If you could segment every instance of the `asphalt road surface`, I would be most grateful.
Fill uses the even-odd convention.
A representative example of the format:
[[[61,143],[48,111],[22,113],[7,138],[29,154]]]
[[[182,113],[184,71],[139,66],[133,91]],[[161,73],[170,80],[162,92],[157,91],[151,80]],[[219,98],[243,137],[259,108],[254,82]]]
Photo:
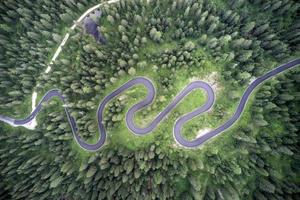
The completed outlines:
[[[199,115],[202,114],[212,108],[215,100],[215,95],[213,90],[208,83],[201,81],[195,81],[187,85],[173,100],[162,112],[160,112],[148,126],[144,128],[140,128],[135,125],[133,119],[136,112],[149,105],[153,102],[156,93],[154,85],[149,79],[142,77],[135,78],[127,82],[106,96],[100,103],[97,111],[98,127],[100,133],[98,141],[94,144],[87,143],[78,135],[78,131],[75,120],[70,114],[67,105],[65,98],[60,90],[54,89],[47,92],[30,115],[24,119],[16,119],[0,115],[0,120],[13,126],[20,126],[31,122],[42,109],[42,103],[47,102],[53,98],[56,97],[60,98],[64,105],[64,109],[75,139],[78,144],[84,149],[88,151],[95,151],[100,149],[104,145],[107,136],[105,128],[103,124],[103,115],[105,106],[113,99],[117,96],[133,86],[141,84],[145,86],[148,92],[146,98],[131,107],[126,114],[126,126],[135,134],[140,135],[144,135],[150,132],[157,127],[160,122],[173,110],[182,99],[192,91],[196,89],[200,89],[205,90],[207,99],[206,103],[193,111],[182,116],[176,120],[173,131],[173,135],[177,143],[188,148],[194,148],[199,146],[213,137],[218,135],[229,128],[239,119],[252,92],[259,85],[265,81],[282,72],[300,65],[300,59],[296,59],[280,66],[272,70],[260,77],[254,80],[247,88],[240,100],[238,107],[232,117],[223,124],[218,127],[191,141],[185,139],[181,134],[182,127],[186,122]]]

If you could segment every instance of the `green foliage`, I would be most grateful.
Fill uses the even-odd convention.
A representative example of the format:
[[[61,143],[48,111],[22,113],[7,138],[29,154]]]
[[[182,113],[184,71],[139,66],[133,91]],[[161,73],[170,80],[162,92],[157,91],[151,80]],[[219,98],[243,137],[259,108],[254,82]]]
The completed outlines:
[[[28,100],[33,89],[37,89],[41,94],[49,89],[58,88],[64,91],[71,113],[75,117],[80,135],[89,142],[94,142],[98,132],[95,111],[100,100],[118,86],[134,76],[145,75],[153,77],[157,87],[157,102],[139,113],[136,120],[145,126],[172,98],[189,79],[210,77],[205,73],[210,63],[217,63],[220,69],[215,69],[220,76],[216,82],[218,97],[228,97],[232,104],[236,103],[250,80],[263,74],[278,64],[294,58],[299,52],[299,3],[291,0],[282,1],[278,0],[267,1],[257,0],[201,1],[168,0],[136,1],[122,0],[118,3],[102,6],[103,15],[100,20],[101,30],[108,41],[108,45],[100,45],[83,33],[79,27],[70,32],[70,38],[55,62],[50,73],[41,75],[46,68],[54,51],[75,19],[88,9],[100,2],[83,0],[73,1],[0,1],[0,112],[11,116],[22,117],[29,112]],[[201,149],[187,150],[174,145],[170,125],[157,127],[157,132],[144,143],[142,139],[134,136],[136,140],[142,141],[138,147],[128,149],[124,144],[131,145],[130,136],[116,137],[127,127],[123,124],[126,109],[145,96],[144,89],[134,89],[110,102],[105,110],[103,122],[108,131],[107,144],[100,151],[92,153],[83,152],[74,141],[61,105],[55,101],[50,102],[38,117],[39,127],[32,132],[21,128],[12,128],[0,123],[0,199],[295,199],[299,194],[299,166],[300,92],[299,69],[281,76],[259,88],[245,113],[246,117],[225,134],[204,145]],[[198,119],[209,127],[217,127],[211,121],[221,123],[234,112],[224,103],[226,99],[220,99],[212,113],[206,113],[210,117]],[[188,127],[189,132],[198,133],[198,123]],[[169,115],[164,121],[178,117],[181,113],[177,111]],[[195,100],[184,107],[191,107],[193,103],[201,104]],[[125,140],[118,143],[112,139]]]

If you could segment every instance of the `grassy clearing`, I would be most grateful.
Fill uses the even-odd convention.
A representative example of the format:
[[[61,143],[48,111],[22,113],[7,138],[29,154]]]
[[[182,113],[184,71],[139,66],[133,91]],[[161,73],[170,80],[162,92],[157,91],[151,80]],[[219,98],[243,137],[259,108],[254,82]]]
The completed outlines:
[[[126,95],[128,104],[127,103],[123,113],[124,118],[116,128],[107,131],[109,145],[116,146],[121,145],[133,150],[140,148],[157,140],[157,138],[162,138],[159,143],[164,144],[165,148],[174,147],[174,141],[172,132],[174,123],[179,116],[193,110],[205,102],[205,96],[203,91],[195,91],[189,94],[158,126],[152,133],[144,136],[137,136],[131,133],[127,128],[125,122],[125,113],[131,106],[138,102],[146,96],[146,89],[142,86],[136,86],[121,95]],[[197,132],[195,130],[207,127],[213,129],[230,118],[236,109],[239,99],[233,100],[228,99],[228,93],[232,88],[228,87],[224,87],[222,91],[217,94],[215,108],[209,113],[197,117],[188,122],[183,129],[183,133],[189,140],[195,137]],[[156,109],[150,109],[146,108],[138,112],[136,115],[135,121],[138,126],[143,127],[150,121],[152,121],[157,114],[166,107],[166,106],[174,97],[189,81],[186,70],[179,71],[177,74],[179,75],[175,77],[176,86],[170,95],[165,95],[160,85],[158,85],[154,82],[158,92],[152,105],[150,106]],[[254,93],[252,94],[240,119],[224,134],[218,136],[218,140],[214,139],[208,142],[214,145],[205,145],[200,149],[191,153],[194,154],[207,150],[221,152],[221,150],[227,142],[232,140],[232,135],[236,132],[239,127],[247,126],[251,121],[251,106],[259,89],[256,89]],[[210,62],[205,62],[203,69],[203,75],[198,77],[201,79],[211,72],[218,70],[218,66]],[[157,79],[156,75],[149,66],[147,69],[137,70],[136,76],[145,76],[153,80]],[[133,77],[129,76],[126,76],[121,78],[114,84],[107,89],[107,91],[112,91]],[[240,98],[246,88],[239,88],[237,93]],[[217,114],[221,110],[226,114],[221,117]],[[161,102],[159,100],[161,96],[165,96],[165,101]],[[235,149],[229,154],[231,155],[237,153]],[[219,80],[223,85],[226,84],[223,80]],[[272,129],[283,130],[272,126]],[[143,111],[146,111],[147,115],[142,115]],[[99,103],[103,97],[98,98]]]
[[[144,127],[155,118],[155,116],[165,108],[171,101],[186,85],[192,81],[191,76],[198,80],[204,80],[208,78],[211,73],[215,72],[218,76],[218,80],[216,80],[221,88],[217,93],[216,98],[217,100],[212,111],[204,114],[193,119],[186,124],[183,129],[183,135],[189,139],[195,138],[198,129],[205,128],[216,128],[216,124],[221,124],[231,116],[237,107],[238,100],[233,101],[228,98],[228,92],[233,89],[221,77],[220,72],[223,66],[219,64],[206,60],[200,68],[192,66],[187,69],[178,69],[175,74],[174,79],[174,88],[170,91],[165,91],[159,83],[158,73],[153,70],[154,63],[147,63],[147,67],[143,68],[137,68],[136,75],[132,76],[128,75],[120,77],[116,82],[108,87],[104,95],[97,95],[96,104],[98,105],[105,96],[132,78],[138,76],[146,77],[152,80],[157,90],[156,98],[152,104],[146,108],[136,113],[135,122],[139,127]],[[107,130],[108,144],[117,146],[121,145],[133,150],[140,148],[155,141],[158,137],[161,138],[160,143],[164,143],[166,147],[174,146],[175,142],[173,136],[173,126],[177,118],[182,115],[192,111],[203,104],[206,100],[204,92],[200,90],[193,91],[186,97],[182,101],[155,129],[152,133],[144,136],[136,136],[128,129],[125,123],[125,114],[130,107],[141,100],[146,96],[146,89],[142,86],[135,86],[121,95],[126,96],[126,106],[122,114],[124,118],[117,127]],[[158,47],[156,43],[148,42],[144,50],[141,51],[141,58],[147,52],[157,52]],[[159,51],[176,48],[176,43],[162,43]],[[209,57],[200,47],[195,53],[196,56]],[[168,76],[169,70],[159,70],[159,76]],[[99,136],[98,130],[95,130],[96,134],[89,142],[95,143]],[[94,123],[97,123],[96,110],[91,113],[91,118],[95,119]],[[241,96],[245,88],[240,88],[237,95]],[[220,111],[225,114],[220,116]],[[80,147],[78,151],[83,151]]]
[[[125,95],[128,103],[123,111],[124,118],[117,127],[107,131],[108,137],[108,142],[112,145],[123,145],[133,150],[142,147],[142,146],[153,142],[159,135],[167,141],[160,141],[167,144],[167,146],[171,146],[175,143],[174,141],[172,132],[174,123],[178,117],[191,111],[202,105],[206,99],[204,92],[200,90],[196,90],[192,92],[186,97],[180,103],[158,126],[151,134],[139,137],[131,133],[126,126],[125,121],[125,112],[133,105],[138,102],[146,96],[146,89],[142,86],[134,86],[134,87],[121,95]],[[137,72],[135,76],[142,76],[153,80],[157,90],[156,98],[150,107],[143,109],[136,114],[135,121],[138,126],[144,127],[155,118],[156,115],[163,110],[180,91],[191,81],[189,71],[194,71],[197,76],[195,78],[201,80],[211,73],[217,71],[222,67],[206,60],[200,70],[196,67],[192,67],[188,70],[184,69],[178,69],[174,78],[175,82],[174,87],[172,91],[164,91],[161,85],[157,84],[158,80],[157,73],[152,70],[153,64],[149,64],[147,68],[143,69],[137,69]],[[203,126],[210,123],[212,127],[218,120],[213,115],[209,114],[204,121],[199,117],[196,118],[188,123],[198,126]],[[106,90],[110,92],[134,77],[128,75],[120,78]],[[174,44],[162,44],[167,49],[174,47]],[[151,44],[147,49],[157,49],[155,44]],[[103,99],[104,95],[96,99],[98,103]],[[167,71],[163,71],[161,76],[166,76]],[[234,104],[231,108],[230,114],[234,111]],[[96,142],[98,135],[91,141]],[[189,124],[185,127],[193,126]],[[228,106],[225,103],[223,107]],[[203,54],[203,51],[199,51],[200,53]],[[91,116],[95,116],[94,112]],[[96,118],[94,123],[97,123]],[[224,97],[224,93],[221,93]]]

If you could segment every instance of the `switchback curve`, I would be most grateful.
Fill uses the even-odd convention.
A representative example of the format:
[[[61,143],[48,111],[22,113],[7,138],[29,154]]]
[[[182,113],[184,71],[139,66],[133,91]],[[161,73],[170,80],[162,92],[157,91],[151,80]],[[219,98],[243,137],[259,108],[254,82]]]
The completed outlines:
[[[209,110],[213,106],[215,98],[214,91],[208,83],[201,81],[195,81],[187,85],[173,100],[162,112],[158,114],[152,122],[146,128],[139,128],[134,124],[133,120],[135,112],[151,104],[155,96],[155,89],[153,84],[149,79],[142,77],[138,77],[130,80],[105,97],[100,103],[97,112],[98,128],[100,133],[98,141],[94,144],[87,143],[78,135],[78,131],[75,120],[70,114],[66,104],[65,98],[58,89],[54,89],[47,92],[30,115],[24,119],[16,119],[0,115],[0,120],[13,126],[20,126],[28,123],[34,119],[41,110],[43,102],[47,102],[54,97],[58,97],[63,102],[65,111],[74,137],[80,147],[88,151],[95,151],[100,149],[104,144],[106,140],[106,131],[103,122],[103,115],[105,106],[113,99],[117,96],[135,85],[140,84],[144,85],[148,92],[146,98],[141,101],[130,108],[126,114],[126,125],[132,132],[138,135],[144,135],[152,131],[163,119],[168,113],[172,111],[181,100],[194,89],[202,89],[206,91],[207,100],[205,104],[191,112],[182,116],[176,120],[173,131],[173,135],[176,141],[181,145],[185,147],[192,148],[199,146],[211,138],[220,134],[232,126],[240,117],[251,94],[260,84],[269,79],[282,72],[295,67],[300,64],[300,59],[296,59],[280,66],[272,70],[260,77],[254,80],[247,88],[243,95],[235,112],[231,118],[215,129],[191,141],[186,140],[181,134],[182,127],[186,122],[199,115]]]

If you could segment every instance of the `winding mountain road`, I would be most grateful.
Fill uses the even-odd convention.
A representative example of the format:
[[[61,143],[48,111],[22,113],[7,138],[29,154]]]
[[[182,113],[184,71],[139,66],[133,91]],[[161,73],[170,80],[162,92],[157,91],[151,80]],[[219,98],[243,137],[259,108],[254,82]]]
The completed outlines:
[[[111,100],[128,89],[136,85],[141,84],[145,86],[148,92],[146,98],[133,106],[126,112],[126,126],[135,134],[140,135],[144,135],[152,131],[177,105],[182,99],[192,91],[196,89],[201,89],[205,90],[207,99],[205,104],[191,112],[184,115],[177,119],[174,126],[173,133],[176,142],[185,147],[194,148],[199,146],[213,137],[218,135],[232,126],[240,117],[251,94],[260,84],[269,79],[282,72],[298,66],[300,63],[300,59],[296,59],[280,66],[272,70],[260,77],[256,79],[249,85],[241,98],[238,106],[233,116],[222,125],[191,141],[186,140],[181,134],[182,127],[186,122],[199,115],[209,110],[213,106],[215,99],[215,95],[213,89],[208,83],[201,81],[195,81],[187,85],[173,100],[162,112],[158,114],[152,122],[146,128],[140,128],[135,125],[133,119],[136,112],[152,103],[156,93],[154,85],[149,79],[142,77],[135,78],[127,82],[106,96],[100,103],[97,112],[98,128],[100,133],[98,141],[94,144],[87,143],[79,136],[77,126],[74,118],[71,116],[67,106],[65,98],[60,90],[54,89],[47,92],[30,115],[24,119],[16,119],[0,115],[0,120],[14,126],[19,126],[28,123],[33,120],[42,108],[42,103],[47,102],[53,98],[56,97],[60,98],[64,105],[64,109],[75,139],[78,144],[84,149],[88,151],[95,151],[100,149],[104,145],[107,136],[105,128],[103,124],[103,115],[105,107]]]

